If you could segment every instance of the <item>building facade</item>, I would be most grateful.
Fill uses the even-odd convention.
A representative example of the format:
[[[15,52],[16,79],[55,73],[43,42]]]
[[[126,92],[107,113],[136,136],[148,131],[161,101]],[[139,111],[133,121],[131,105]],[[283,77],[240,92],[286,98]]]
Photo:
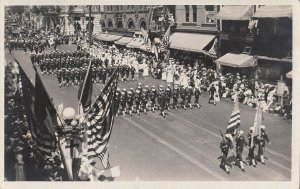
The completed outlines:
[[[259,6],[254,5],[250,6],[240,5],[237,6],[221,6],[220,11],[217,16],[219,32],[219,48],[218,57],[224,57],[230,54],[245,54],[253,57],[252,64],[244,65],[243,64],[237,65],[232,59],[232,64],[230,65],[221,66],[231,72],[238,69],[238,71],[246,75],[269,81],[275,82],[292,69],[292,31],[291,6]]]
[[[126,36],[133,36],[134,33],[140,32],[142,28],[146,30],[156,31],[157,30],[161,31],[161,28],[157,24],[156,20],[158,20],[158,15],[161,14],[157,11],[159,6],[151,5],[104,5],[101,11],[101,18],[100,22],[101,26],[103,32],[113,33],[117,33]],[[159,7],[163,8],[162,6]]]
[[[170,38],[171,42],[170,46],[171,52],[171,56],[181,59],[182,63],[187,64],[194,66],[194,63],[207,63],[208,66],[213,66],[213,60],[216,56],[217,49],[214,49],[217,43],[218,28],[217,21],[215,17],[220,7],[216,5],[177,5],[173,8],[171,5],[170,9],[175,16],[176,27],[173,32]]]

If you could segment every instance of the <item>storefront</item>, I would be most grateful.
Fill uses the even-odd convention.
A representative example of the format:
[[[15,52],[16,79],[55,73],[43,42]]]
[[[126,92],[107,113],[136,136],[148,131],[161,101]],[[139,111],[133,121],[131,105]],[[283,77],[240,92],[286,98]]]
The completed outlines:
[[[216,52],[210,49],[215,49],[216,43],[216,37],[215,35],[207,34],[193,33],[179,32],[174,32],[170,37],[170,57],[178,59],[180,64],[194,66],[196,62],[198,64],[199,64],[203,63],[208,65],[205,66],[211,67],[209,66],[214,66],[213,61],[216,57],[214,53]]]
[[[255,76],[255,71],[256,61],[254,57],[247,54],[238,54],[228,53],[216,60],[215,61],[217,67],[219,67],[219,69],[222,74],[231,73],[240,73],[240,74],[245,76],[248,78],[254,78]]]

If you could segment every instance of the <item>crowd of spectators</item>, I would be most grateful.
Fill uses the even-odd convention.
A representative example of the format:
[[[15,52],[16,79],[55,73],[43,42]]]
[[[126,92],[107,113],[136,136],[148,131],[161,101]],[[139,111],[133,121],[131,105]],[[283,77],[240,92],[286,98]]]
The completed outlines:
[[[58,181],[67,180],[61,159],[58,151],[51,153],[53,154],[46,155],[40,152],[35,146],[23,107],[22,94],[19,83],[17,64],[9,63],[5,68],[5,138],[5,180],[10,181],[38,181],[42,180],[51,181]]]

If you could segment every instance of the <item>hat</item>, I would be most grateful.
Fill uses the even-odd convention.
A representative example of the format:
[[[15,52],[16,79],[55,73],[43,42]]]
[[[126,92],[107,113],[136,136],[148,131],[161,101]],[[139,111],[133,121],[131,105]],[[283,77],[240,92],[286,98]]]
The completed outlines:
[[[265,125],[261,125],[261,129],[265,129]]]
[[[140,90],[136,90],[136,93],[140,93]]]
[[[254,131],[254,127],[250,127],[250,131]]]
[[[126,88],[123,88],[123,91],[126,91]]]
[[[226,138],[230,138],[232,136],[229,134],[230,133],[226,134],[225,135]]]
[[[133,91],[135,89],[131,88],[129,89]]]
[[[155,88],[154,84],[152,87],[153,88]]]
[[[150,86],[146,85],[145,84],[145,88],[148,88]]]

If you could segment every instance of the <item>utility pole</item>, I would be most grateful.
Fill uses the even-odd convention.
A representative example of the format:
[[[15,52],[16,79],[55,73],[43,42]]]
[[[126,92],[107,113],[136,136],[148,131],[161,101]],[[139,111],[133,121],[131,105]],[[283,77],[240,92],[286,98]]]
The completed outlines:
[[[91,7],[93,6],[89,5],[89,48],[91,48],[92,42],[91,44],[92,36],[92,30],[91,27],[92,29],[91,24]]]

